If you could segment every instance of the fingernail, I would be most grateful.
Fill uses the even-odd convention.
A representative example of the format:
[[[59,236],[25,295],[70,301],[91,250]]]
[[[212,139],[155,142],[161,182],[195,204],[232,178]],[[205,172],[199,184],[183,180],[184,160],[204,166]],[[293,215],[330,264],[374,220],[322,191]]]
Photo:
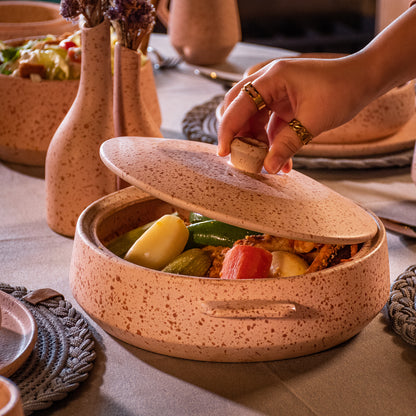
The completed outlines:
[[[266,157],[265,161],[264,162],[264,167],[269,173],[274,174],[278,173],[281,168],[283,165],[284,161],[279,159],[275,157],[271,160],[270,160]]]

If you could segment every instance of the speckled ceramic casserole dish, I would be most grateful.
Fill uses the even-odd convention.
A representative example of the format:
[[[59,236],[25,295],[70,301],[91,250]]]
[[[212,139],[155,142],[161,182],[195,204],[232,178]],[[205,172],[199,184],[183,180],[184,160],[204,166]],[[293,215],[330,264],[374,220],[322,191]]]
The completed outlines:
[[[330,348],[353,337],[373,319],[385,304],[389,290],[389,270],[385,230],[377,218],[348,200],[309,178],[295,171],[283,175],[249,174],[237,170],[224,159],[216,156],[216,147],[202,143],[163,139],[135,138],[117,138],[104,143],[101,157],[114,172],[134,185],[96,201],[83,212],[78,221],[70,273],[70,281],[74,296],[89,315],[108,332],[119,339],[146,350],[177,357],[207,361],[240,362],[275,360],[305,355]],[[115,256],[105,246],[114,236],[173,211],[184,213],[196,211],[224,222],[285,237],[324,242],[362,243],[362,247],[352,260],[318,272],[284,278],[228,280],[175,275],[141,267]]]

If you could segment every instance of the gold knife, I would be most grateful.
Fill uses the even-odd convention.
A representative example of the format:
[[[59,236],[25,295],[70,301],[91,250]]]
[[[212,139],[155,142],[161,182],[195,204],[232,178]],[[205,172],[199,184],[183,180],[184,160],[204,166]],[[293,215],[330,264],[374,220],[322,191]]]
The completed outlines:
[[[408,224],[403,223],[382,217],[379,217],[380,219],[383,223],[386,229],[412,238],[416,238],[416,227]]]

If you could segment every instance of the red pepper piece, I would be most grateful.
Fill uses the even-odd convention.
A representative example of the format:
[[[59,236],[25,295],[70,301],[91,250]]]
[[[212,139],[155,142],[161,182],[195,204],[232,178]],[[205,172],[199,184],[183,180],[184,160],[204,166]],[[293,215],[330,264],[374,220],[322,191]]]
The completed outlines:
[[[243,279],[264,278],[268,277],[273,255],[268,251],[258,247],[242,245],[236,245],[227,252],[224,258],[220,277],[224,279]]]
[[[77,47],[77,44],[72,41],[66,40],[62,41],[61,41],[59,45],[62,48],[68,50],[68,49],[73,47]]]
[[[72,61],[78,63],[82,62],[81,61],[81,48],[77,47],[72,47],[68,49],[68,58]]]

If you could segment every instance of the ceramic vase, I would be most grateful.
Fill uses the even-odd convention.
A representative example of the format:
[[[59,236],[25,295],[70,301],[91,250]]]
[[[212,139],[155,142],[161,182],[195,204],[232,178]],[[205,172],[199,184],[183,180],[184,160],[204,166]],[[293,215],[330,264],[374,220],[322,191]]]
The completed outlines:
[[[106,167],[102,162],[99,155],[100,146],[106,140],[115,136],[112,113],[112,97],[113,83],[111,70],[110,25],[107,20],[95,27],[82,29],[81,37],[82,49],[81,77],[77,95],[70,109],[53,136],[47,152],[45,168],[47,220],[49,227],[56,232],[70,237],[74,236],[77,219],[81,213],[89,204],[107,194],[116,190],[116,177]]]
[[[172,45],[183,59],[190,64],[199,65],[211,65],[223,63],[236,44],[241,38],[241,28],[237,0],[171,0],[169,12],[167,8],[167,0],[162,0],[159,5],[158,12],[159,18],[167,25],[169,38]]]
[[[141,68],[138,72],[139,80],[138,85],[139,91],[138,91],[142,98],[142,102],[146,104],[148,111],[154,120],[159,129],[162,123],[162,118],[158,96],[156,86],[152,63],[149,58],[145,58],[144,63],[142,62]]]
[[[146,87],[141,83],[142,67],[142,58],[141,53],[125,47],[117,43],[114,50],[114,78],[113,111],[115,136],[122,136],[157,137],[162,137],[160,129],[154,114],[156,110],[154,101],[156,89],[153,92],[150,84],[146,82]],[[118,178],[117,183],[118,190],[129,185],[124,181]],[[151,65],[149,61],[144,65]]]

